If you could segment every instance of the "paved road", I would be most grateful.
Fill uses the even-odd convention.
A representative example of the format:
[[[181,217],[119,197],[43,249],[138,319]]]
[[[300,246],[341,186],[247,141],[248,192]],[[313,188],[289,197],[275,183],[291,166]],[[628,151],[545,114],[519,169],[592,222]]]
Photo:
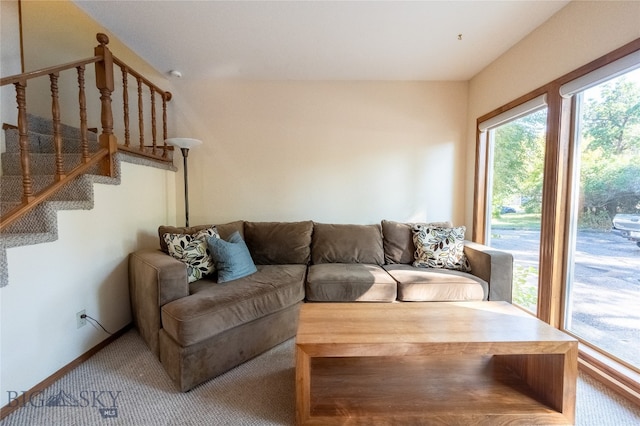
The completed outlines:
[[[640,368],[640,248],[634,243],[612,233],[601,232],[579,231],[576,244],[574,273],[570,319],[567,329]],[[539,233],[535,231],[494,230],[491,246],[513,253],[516,263],[525,266],[537,266]]]

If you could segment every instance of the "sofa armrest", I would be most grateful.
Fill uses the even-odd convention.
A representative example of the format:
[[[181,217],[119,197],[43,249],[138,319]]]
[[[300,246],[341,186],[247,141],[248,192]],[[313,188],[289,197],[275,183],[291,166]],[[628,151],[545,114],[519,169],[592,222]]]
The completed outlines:
[[[464,252],[471,266],[471,274],[472,274],[486,281],[489,285],[489,293],[488,300],[512,302],[513,262],[513,257],[510,253],[494,249],[490,247],[477,243],[465,241],[465,245]]]
[[[157,249],[143,249],[130,254],[129,259],[129,284],[133,318],[134,323],[143,339],[154,353],[159,357],[158,334],[161,327],[161,320],[160,309],[164,304],[189,295],[189,290],[186,265]]]

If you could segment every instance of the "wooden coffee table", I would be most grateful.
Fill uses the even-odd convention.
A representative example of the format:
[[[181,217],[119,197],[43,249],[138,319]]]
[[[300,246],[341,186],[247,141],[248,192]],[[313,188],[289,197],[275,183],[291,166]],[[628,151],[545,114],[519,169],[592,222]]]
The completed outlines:
[[[305,303],[301,309],[296,344],[296,419],[298,424],[449,424],[574,424],[578,345],[575,339],[505,302],[442,302],[410,303]]]

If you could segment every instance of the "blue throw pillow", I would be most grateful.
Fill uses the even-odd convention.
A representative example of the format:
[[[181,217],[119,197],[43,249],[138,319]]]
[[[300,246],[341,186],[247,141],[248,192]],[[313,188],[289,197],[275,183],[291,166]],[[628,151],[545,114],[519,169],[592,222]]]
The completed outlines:
[[[255,273],[257,269],[252,259],[246,244],[237,230],[229,237],[228,241],[218,238],[211,237],[207,239],[208,247],[218,273],[218,283],[222,283],[238,279]]]

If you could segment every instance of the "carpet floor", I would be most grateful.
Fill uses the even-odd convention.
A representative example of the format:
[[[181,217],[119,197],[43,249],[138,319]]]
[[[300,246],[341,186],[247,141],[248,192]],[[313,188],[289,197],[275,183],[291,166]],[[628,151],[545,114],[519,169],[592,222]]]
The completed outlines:
[[[294,338],[236,368],[185,393],[178,392],[155,356],[149,351],[136,331],[130,330],[90,359],[66,375],[30,401],[14,400],[22,406],[0,422],[3,426],[16,425],[70,426],[113,425],[140,426],[185,425],[293,425],[295,413],[294,378]],[[621,398],[586,375],[580,374],[578,381],[576,425],[607,426],[640,425],[640,408]]]

